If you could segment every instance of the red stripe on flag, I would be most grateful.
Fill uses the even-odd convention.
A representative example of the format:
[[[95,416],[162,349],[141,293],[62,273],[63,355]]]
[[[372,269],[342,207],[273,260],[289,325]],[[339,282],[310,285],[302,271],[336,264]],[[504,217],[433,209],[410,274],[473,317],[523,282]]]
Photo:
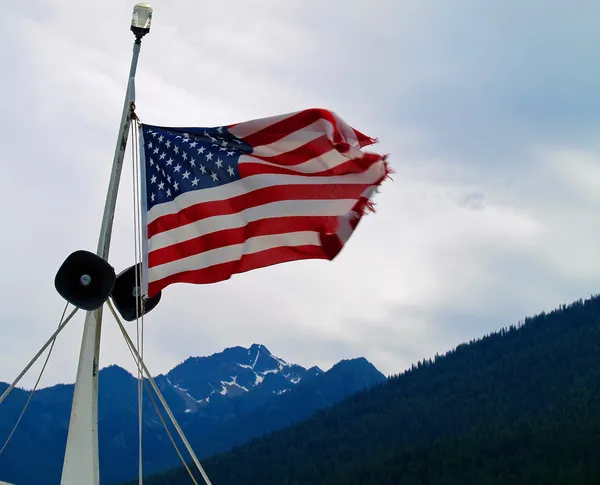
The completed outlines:
[[[367,155],[360,159],[351,159],[336,166],[329,169],[318,172],[310,172],[308,173],[290,168],[266,164],[258,162],[244,162],[239,164],[239,172],[242,178],[257,175],[275,174],[284,175],[300,175],[310,177],[339,176],[364,172],[373,164],[381,160],[381,156],[375,155],[371,156]],[[273,163],[276,163],[277,157],[273,157]]]
[[[357,138],[359,145],[361,148],[374,144],[377,140],[368,136],[357,130],[352,128],[352,129],[354,133]]]
[[[321,247],[312,245],[307,246],[281,247],[266,250],[251,254],[243,255],[241,259],[208,267],[203,269],[182,272],[148,283],[148,296],[152,297],[168,285],[175,283],[209,284],[229,279],[232,275],[287,262],[310,259],[329,259]]]

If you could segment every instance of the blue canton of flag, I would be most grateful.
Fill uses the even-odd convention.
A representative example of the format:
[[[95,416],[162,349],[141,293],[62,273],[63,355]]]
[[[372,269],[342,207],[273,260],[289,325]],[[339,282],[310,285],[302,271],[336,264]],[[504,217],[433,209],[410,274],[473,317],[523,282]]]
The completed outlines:
[[[241,155],[252,153],[252,147],[229,132],[226,127],[208,128],[168,128],[149,125],[144,125],[145,182],[147,210],[158,204],[174,200],[177,196],[186,192],[221,186],[239,179],[238,161]]]

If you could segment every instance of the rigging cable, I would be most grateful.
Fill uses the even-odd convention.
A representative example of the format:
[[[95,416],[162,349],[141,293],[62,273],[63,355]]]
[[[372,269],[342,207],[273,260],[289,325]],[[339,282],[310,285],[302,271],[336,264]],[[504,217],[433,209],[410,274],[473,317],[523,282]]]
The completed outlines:
[[[213,485],[188,441],[180,426],[167,403],[149,371],[136,349],[110,300],[107,301],[108,306],[116,321],[128,345],[136,355],[136,361],[139,363],[152,387],[157,396],[184,444],[192,459],[205,481],[207,485]]]
[[[0,398],[0,404],[2,403],[26,373],[37,360],[44,351],[54,340],[72,318],[79,309],[80,308],[75,307],[71,313],[67,317],[59,326],[58,328],[51,336],[38,352],[32,359],[25,367],[17,377],[4,392]]]
[[[53,350],[56,340],[57,333],[51,340],[51,345],[41,370],[33,388],[30,392],[27,400],[17,420],[3,445],[0,449],[0,455],[3,453],[15,432],[23,417],[43,375]],[[69,303],[67,302],[64,308],[63,312],[59,321],[58,328],[60,329],[62,323],[66,313]]]

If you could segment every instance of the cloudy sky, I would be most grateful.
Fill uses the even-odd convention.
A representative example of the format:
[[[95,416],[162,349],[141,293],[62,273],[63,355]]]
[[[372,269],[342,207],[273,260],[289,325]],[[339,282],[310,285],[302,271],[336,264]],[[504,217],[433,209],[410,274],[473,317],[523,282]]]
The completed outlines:
[[[386,374],[400,372],[415,361],[513,323],[527,316],[600,291],[600,32],[597,27],[600,5],[596,0],[427,0],[223,1],[155,0],[152,30],[143,43],[137,78],[137,112],[144,122],[161,125],[216,126],[318,106],[331,109],[356,128],[381,140],[376,150],[388,154],[396,174],[377,197],[378,212],[365,218],[338,260],[291,263],[240,275],[226,282],[207,286],[175,285],[164,290],[161,305],[146,318],[146,360],[153,374],[164,372],[191,355],[208,355],[229,346],[262,343],[285,360],[328,368],[340,359],[364,356]],[[0,113],[0,195],[3,231],[0,240],[0,380],[11,381],[56,327],[64,303],[53,288],[54,274],[68,253],[80,248],[95,250],[131,54],[132,36],[128,29],[133,1],[26,0],[5,3],[0,21]],[[128,151],[119,196],[110,261],[118,271],[133,263],[131,159]],[[83,321],[82,313],[62,333],[42,385],[74,381]],[[116,363],[134,371],[131,358],[111,316],[104,318],[101,366]],[[35,373],[22,382],[33,385]]]

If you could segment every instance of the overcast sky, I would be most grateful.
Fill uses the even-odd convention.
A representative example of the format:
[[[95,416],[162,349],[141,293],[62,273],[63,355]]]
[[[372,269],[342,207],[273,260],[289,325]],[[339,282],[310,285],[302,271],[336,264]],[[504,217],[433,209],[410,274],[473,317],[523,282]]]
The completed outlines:
[[[544,310],[600,292],[600,35],[600,4],[595,0],[380,0],[228,1],[155,0],[152,30],[143,42],[137,77],[137,111],[144,123],[180,126],[217,126],[313,107],[330,108],[356,128],[381,140],[375,150],[389,154],[396,180],[385,182],[376,200],[378,212],[365,218],[336,261],[294,262],[248,273],[211,286],[174,285],[165,289],[160,306],[146,318],[146,361],[153,374],[165,372],[189,356],[208,355],[230,346],[262,343],[284,360],[326,369],[341,359],[364,356],[385,374],[398,373],[414,362]],[[0,380],[11,381],[54,330],[64,305],[53,284],[55,272],[68,254],[77,249],[95,250],[121,111],[133,39],[128,29],[133,1],[24,0],[4,2],[0,23],[0,174],[0,204],[3,228],[0,240]],[[132,167],[129,150],[120,189],[110,262],[119,271],[133,263]],[[62,333],[42,385],[74,381],[83,323],[83,312]],[[135,367],[111,316],[105,315],[100,366],[116,363],[132,371]],[[34,372],[23,383],[33,385]]]

